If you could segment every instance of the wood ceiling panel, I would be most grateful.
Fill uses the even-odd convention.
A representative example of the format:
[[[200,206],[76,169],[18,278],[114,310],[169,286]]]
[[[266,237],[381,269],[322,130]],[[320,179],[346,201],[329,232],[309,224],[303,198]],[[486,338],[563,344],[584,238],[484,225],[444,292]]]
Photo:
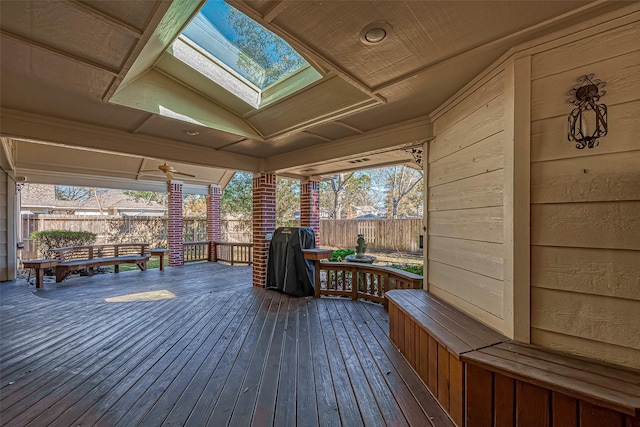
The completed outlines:
[[[484,59],[492,61],[498,58],[502,52],[501,48],[497,47],[492,49],[476,52],[464,58],[456,58],[384,89],[379,92],[389,102],[372,110],[363,112],[341,119],[341,121],[366,131],[416,117],[426,116],[459,90],[462,82],[466,83],[470,81],[480,72],[484,69]]]
[[[127,0],[127,2],[110,0],[94,1],[80,0],[80,2],[91,8],[99,11],[139,30],[143,30],[160,2],[152,0]]]
[[[2,3],[2,11],[0,18],[0,24],[4,30],[25,38],[75,56],[89,60],[113,69],[119,69],[124,62],[128,54],[137,41],[132,35],[119,31],[102,20],[98,19],[62,2],[48,1],[11,1]]]
[[[471,1],[423,1],[403,2],[389,1],[367,2],[332,1],[315,3],[303,2],[293,2],[273,21],[278,25],[372,88],[450,57],[517,31],[527,28],[588,3],[584,1],[527,1],[509,2]],[[359,39],[359,33],[369,23],[387,21],[393,28],[387,39],[378,45],[363,45]],[[325,25],[316,25],[321,21]]]
[[[190,144],[213,148],[218,148],[243,139],[235,135],[202,126],[197,126],[166,117],[153,114],[136,129],[136,133],[170,139]],[[193,130],[199,132],[199,135],[190,136],[185,133],[186,130]]]
[[[409,164],[413,167],[416,167],[413,157],[401,148],[396,150],[389,150],[379,153],[364,153],[360,156],[346,159],[337,159],[332,161],[317,163],[310,163],[287,169],[283,172],[290,174],[302,176],[316,176],[327,175],[339,172],[344,172],[389,166],[395,164]]]
[[[279,4],[287,3],[287,0],[275,0],[277,1],[269,0],[245,0],[244,2],[257,12],[261,14],[261,15],[265,15],[275,7],[278,7]]]
[[[0,90],[2,94],[2,107],[37,113],[89,123],[101,125],[116,129],[128,130],[137,125],[146,114],[139,111],[121,108],[112,104],[102,102],[102,96],[113,78],[110,74],[100,70],[27,45],[12,38],[3,36],[0,52],[0,63],[1,67]]]
[[[1,83],[11,89],[11,82],[14,77],[22,81],[34,81],[54,87],[58,90],[67,91],[97,100],[101,100],[103,94],[113,80],[113,76],[108,72],[52,53],[48,51],[33,47],[19,40],[2,35],[0,52],[2,75]],[[6,103],[8,94],[3,91],[2,96],[4,105]],[[40,97],[47,98],[49,93],[43,92]],[[38,102],[38,98],[24,101]],[[24,85],[20,90],[27,90],[28,85]]]
[[[307,131],[328,139],[334,140],[342,138],[359,134],[359,133],[353,130],[341,125],[333,123],[327,123],[307,129]]]
[[[278,102],[259,110],[247,119],[266,138],[301,126],[307,123],[311,123],[339,116],[346,111],[375,103],[372,99],[340,78],[333,77],[307,89],[301,91],[286,99],[286,102]]]
[[[225,148],[224,151],[233,153],[244,154],[251,153],[252,156],[263,158],[285,153],[290,151],[312,147],[323,142],[315,137],[301,133],[284,136],[277,139],[278,140],[264,141],[246,140]]]

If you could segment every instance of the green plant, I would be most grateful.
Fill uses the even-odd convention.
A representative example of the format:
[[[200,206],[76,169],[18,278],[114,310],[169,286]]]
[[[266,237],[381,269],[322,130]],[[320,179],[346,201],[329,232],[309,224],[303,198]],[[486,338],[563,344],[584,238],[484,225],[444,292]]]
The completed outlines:
[[[355,250],[351,249],[338,249],[333,251],[332,256],[332,258],[328,261],[337,262],[342,262],[345,260],[346,256],[355,254]]]
[[[31,233],[31,238],[34,242],[37,253],[40,258],[52,258],[55,256],[51,249],[56,248],[70,246],[75,246],[90,245],[96,242],[96,233],[80,231],[56,230],[48,230],[46,231],[40,231]]]
[[[389,266],[393,268],[399,269],[404,271],[423,276],[423,265],[415,264],[390,264]]]

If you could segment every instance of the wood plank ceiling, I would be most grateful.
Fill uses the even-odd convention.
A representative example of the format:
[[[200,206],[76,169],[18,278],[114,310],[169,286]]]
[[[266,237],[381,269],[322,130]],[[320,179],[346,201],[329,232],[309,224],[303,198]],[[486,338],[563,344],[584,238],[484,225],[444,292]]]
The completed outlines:
[[[228,0],[233,5],[284,38],[324,76],[317,84],[257,110],[228,97],[226,101],[208,93],[206,86],[180,74],[172,74],[167,49],[204,2],[196,0],[173,3],[167,0],[95,1],[57,1],[25,0],[0,3],[1,51],[1,137],[135,156],[141,161],[167,161],[212,168],[238,170],[271,171],[294,176],[317,176],[338,171],[413,160],[406,148],[418,145],[432,137],[428,115],[512,46],[619,6],[625,2],[553,1],[496,2],[492,1],[299,1]],[[375,22],[385,22],[390,29],[387,39],[375,46],[361,43],[360,30]],[[138,85],[140,109],[111,102],[134,85]],[[87,154],[86,150],[64,156],[57,168],[74,173],[73,164]],[[18,157],[17,169],[32,170],[37,166],[19,161],[38,155],[32,142],[29,156]],[[193,118],[197,114],[210,120],[231,123],[226,131]],[[141,106],[153,97],[157,112]],[[125,172],[139,180],[137,167]],[[249,130],[241,134],[232,130],[244,126]]]

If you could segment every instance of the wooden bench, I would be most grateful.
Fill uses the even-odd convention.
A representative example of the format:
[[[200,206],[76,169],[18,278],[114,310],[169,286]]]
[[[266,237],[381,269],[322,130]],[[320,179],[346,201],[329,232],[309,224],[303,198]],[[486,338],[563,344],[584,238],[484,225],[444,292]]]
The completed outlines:
[[[640,372],[509,340],[502,335],[425,291],[402,290],[388,292],[390,337],[457,425],[469,427],[500,426],[584,427],[640,427]]]
[[[464,425],[465,367],[460,355],[506,341],[508,337],[504,336],[423,290],[390,290],[384,295],[388,298],[390,334],[391,339],[453,420],[459,426]]]
[[[467,366],[467,410],[466,425],[470,427],[492,425],[492,420],[498,425],[520,425],[563,427],[640,427],[640,372],[534,346],[512,341],[461,355]],[[492,389],[492,395],[486,391]]]
[[[110,266],[114,266],[114,272],[119,273],[119,265],[124,264],[136,264],[140,270],[146,270],[146,265],[150,255],[147,243],[124,243],[122,244],[90,245],[84,246],[72,246],[52,249],[56,256],[57,264],[55,267],[56,275],[56,282],[62,282],[71,272],[84,269],[88,269],[89,275],[93,275],[95,267]]]

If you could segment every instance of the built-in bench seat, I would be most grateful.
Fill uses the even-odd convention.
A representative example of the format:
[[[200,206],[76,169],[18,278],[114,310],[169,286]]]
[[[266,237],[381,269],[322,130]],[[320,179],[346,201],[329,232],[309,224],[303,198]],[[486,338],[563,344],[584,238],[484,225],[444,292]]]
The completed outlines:
[[[422,290],[394,290],[386,293],[389,304],[390,337],[457,425],[469,427],[502,426],[579,427],[640,427],[640,372],[535,346],[512,341],[427,292]]]
[[[430,390],[458,426],[464,425],[465,367],[460,355],[479,349],[507,341],[506,337],[423,290],[390,290],[385,295],[388,301],[390,330],[390,337]]]
[[[464,354],[460,358],[466,365],[467,401],[467,426],[515,425],[545,426],[560,427],[640,427],[640,372],[591,360],[553,351],[539,347],[511,341]],[[486,391],[492,389],[492,395]]]
[[[119,273],[119,265],[126,264],[136,264],[140,270],[146,270],[146,265],[150,255],[148,243],[124,243],[122,244],[98,245],[72,246],[52,249],[56,259],[57,263],[55,267],[56,275],[56,282],[62,282],[71,272],[84,269],[88,269],[88,274],[92,275],[95,267],[114,266],[114,272]]]

